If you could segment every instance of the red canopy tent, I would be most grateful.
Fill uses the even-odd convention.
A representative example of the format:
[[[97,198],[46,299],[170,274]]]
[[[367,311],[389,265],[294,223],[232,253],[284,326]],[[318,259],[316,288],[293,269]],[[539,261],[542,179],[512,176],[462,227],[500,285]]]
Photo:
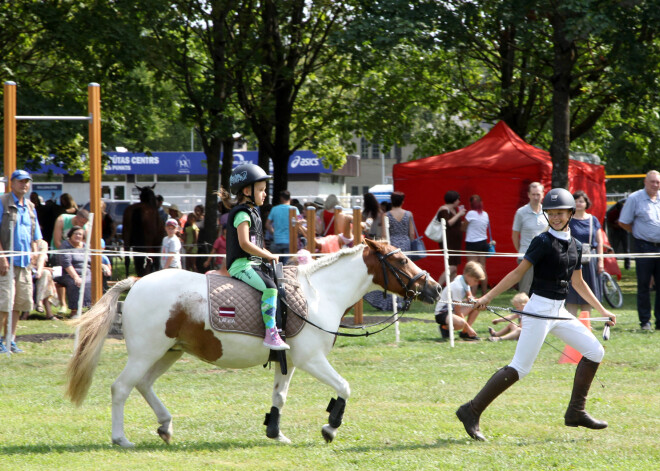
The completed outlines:
[[[525,142],[503,122],[499,122],[489,133],[474,143],[462,149],[405,163],[396,164],[393,169],[394,189],[406,193],[404,208],[413,212],[420,235],[444,202],[444,194],[450,190],[458,191],[465,205],[469,210],[469,197],[474,194],[481,195],[485,210],[489,215],[498,253],[514,252],[511,233],[514,214],[518,208],[528,203],[527,191],[530,183],[540,181],[545,187],[546,191],[551,188],[552,166],[550,154]],[[569,188],[571,192],[581,189],[587,193],[593,203],[589,212],[595,215],[602,223],[606,209],[605,171],[603,166],[572,160],[569,164]],[[490,284],[498,281],[516,266],[515,258],[492,257],[488,260],[487,268]],[[443,258],[434,256],[417,261],[418,265],[427,270],[436,278],[444,271]],[[438,244],[425,238],[426,249],[437,249]]]

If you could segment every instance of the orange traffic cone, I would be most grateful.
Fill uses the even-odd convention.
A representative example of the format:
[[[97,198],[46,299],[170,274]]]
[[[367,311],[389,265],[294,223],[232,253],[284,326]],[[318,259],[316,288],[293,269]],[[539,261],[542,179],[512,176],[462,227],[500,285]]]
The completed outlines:
[[[581,360],[582,356],[579,352],[570,346],[566,345],[558,361],[559,364],[567,363],[571,363],[576,364]],[[589,319],[590,315],[588,311],[582,311],[579,317],[580,321],[588,328],[591,330],[590,320]]]

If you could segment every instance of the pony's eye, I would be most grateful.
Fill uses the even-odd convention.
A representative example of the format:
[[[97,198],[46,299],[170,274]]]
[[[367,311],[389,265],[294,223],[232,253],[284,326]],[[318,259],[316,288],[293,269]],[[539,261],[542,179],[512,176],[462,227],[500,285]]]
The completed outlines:
[[[406,265],[408,263],[408,259],[406,258],[404,258],[400,260],[400,264],[402,265]]]

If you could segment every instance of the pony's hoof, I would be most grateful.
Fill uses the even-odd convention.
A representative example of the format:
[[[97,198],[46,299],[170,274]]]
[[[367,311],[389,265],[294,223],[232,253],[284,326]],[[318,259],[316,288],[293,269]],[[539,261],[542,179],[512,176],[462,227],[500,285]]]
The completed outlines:
[[[167,444],[169,445],[171,442],[173,430],[171,423],[167,426],[164,425],[158,428],[157,432],[162,440]]]
[[[286,444],[290,444],[292,443],[290,439],[289,439],[284,435],[280,432],[277,437],[276,437],[272,439],[280,443]]]
[[[322,433],[323,437],[326,442],[326,443],[330,443],[333,441],[337,434],[337,428],[331,427],[331,426],[327,424],[322,427]]]
[[[112,443],[119,446],[123,448],[133,448],[135,445],[124,437],[119,437],[121,438],[113,438]]]

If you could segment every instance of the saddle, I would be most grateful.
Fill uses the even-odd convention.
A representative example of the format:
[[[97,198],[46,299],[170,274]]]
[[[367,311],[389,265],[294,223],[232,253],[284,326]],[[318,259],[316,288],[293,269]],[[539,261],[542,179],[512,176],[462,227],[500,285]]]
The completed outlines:
[[[212,273],[206,275],[207,279],[209,306],[209,323],[214,330],[222,332],[229,332],[245,334],[263,338],[265,334],[265,328],[261,313],[261,293],[242,281],[229,277]],[[293,337],[299,333],[305,325],[305,321],[298,316],[308,317],[307,301],[304,297],[297,279],[297,266],[285,266],[284,271],[284,279],[282,284],[286,293],[286,301],[289,308],[296,313],[288,316],[284,332],[287,338]]]

